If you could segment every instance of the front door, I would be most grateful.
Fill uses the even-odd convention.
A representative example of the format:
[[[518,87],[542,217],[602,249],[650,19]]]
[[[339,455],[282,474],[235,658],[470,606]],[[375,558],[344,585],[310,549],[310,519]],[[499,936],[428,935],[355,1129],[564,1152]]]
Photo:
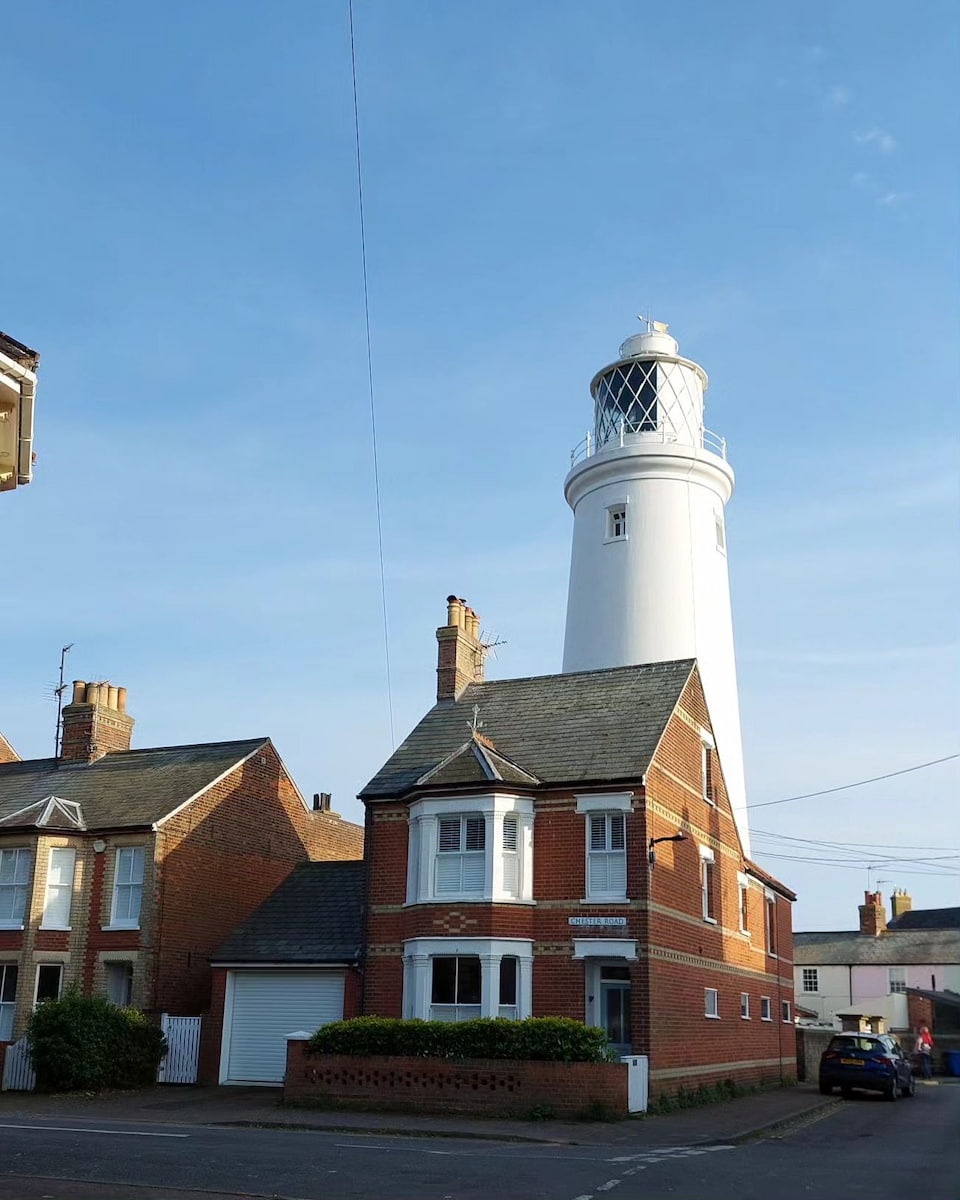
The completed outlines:
[[[602,966],[600,970],[600,986],[599,990],[601,1025],[607,1035],[612,1048],[623,1056],[631,1053],[631,988],[629,967],[611,966]]]

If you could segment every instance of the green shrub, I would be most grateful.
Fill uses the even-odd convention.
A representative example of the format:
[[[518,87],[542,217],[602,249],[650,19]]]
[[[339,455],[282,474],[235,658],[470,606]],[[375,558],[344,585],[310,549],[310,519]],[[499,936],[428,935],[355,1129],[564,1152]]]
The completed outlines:
[[[116,1007],[102,997],[81,995],[75,987],[64,992],[60,999],[43,1002],[32,1015],[27,1034],[38,1088],[45,1091],[98,1090],[111,1087],[121,1088],[145,1086],[155,1082],[158,1064],[166,1050],[163,1034],[139,1011]]]
[[[372,1056],[389,1055],[440,1058],[456,1060],[470,1058],[582,1062],[602,1062],[610,1060],[604,1031],[567,1018],[531,1018],[520,1021],[501,1019],[480,1019],[456,1023],[371,1017],[359,1017],[330,1024],[315,1032],[307,1044],[309,1053]]]

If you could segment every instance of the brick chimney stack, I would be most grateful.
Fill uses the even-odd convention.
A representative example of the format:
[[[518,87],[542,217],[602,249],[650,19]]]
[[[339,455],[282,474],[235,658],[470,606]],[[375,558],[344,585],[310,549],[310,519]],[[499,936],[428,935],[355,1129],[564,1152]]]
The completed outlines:
[[[866,890],[864,904],[859,906],[860,928],[860,934],[868,936],[876,936],[885,931],[887,927],[885,909],[882,902],[882,896],[880,892],[873,893]]]
[[[483,681],[486,649],[479,640],[480,628],[479,618],[464,600],[451,595],[447,599],[447,624],[437,629],[436,634],[438,643],[437,700],[457,699],[468,685]]]
[[[76,762],[93,762],[109,752],[130,750],[134,719],[126,714],[126,688],[115,686],[108,682],[74,681],[72,699],[62,712],[61,760]]]
[[[894,892],[891,897],[892,919],[896,920],[905,913],[911,911],[912,907],[912,898],[902,889]]]

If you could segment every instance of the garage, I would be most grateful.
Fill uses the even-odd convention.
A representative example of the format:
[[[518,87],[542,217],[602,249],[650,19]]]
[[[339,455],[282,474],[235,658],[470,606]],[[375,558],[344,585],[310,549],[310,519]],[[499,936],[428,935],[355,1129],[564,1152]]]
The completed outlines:
[[[314,1029],[357,1013],[363,921],[364,863],[354,860],[299,863],[271,895],[238,926],[212,956],[211,1007],[204,1024],[201,1076],[202,1082],[282,1085],[288,1033]]]
[[[343,1017],[345,971],[236,970],[228,972],[225,999],[221,1083],[281,1084],[283,1080],[286,1054],[286,1038],[289,1033],[302,1030],[311,1031]]]

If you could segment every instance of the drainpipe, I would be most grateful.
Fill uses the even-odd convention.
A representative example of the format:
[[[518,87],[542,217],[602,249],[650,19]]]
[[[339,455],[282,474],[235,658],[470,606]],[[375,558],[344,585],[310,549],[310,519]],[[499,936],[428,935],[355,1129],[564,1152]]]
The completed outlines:
[[[849,1003],[852,1007],[853,1003],[852,974],[852,964],[848,964],[848,981]]]

